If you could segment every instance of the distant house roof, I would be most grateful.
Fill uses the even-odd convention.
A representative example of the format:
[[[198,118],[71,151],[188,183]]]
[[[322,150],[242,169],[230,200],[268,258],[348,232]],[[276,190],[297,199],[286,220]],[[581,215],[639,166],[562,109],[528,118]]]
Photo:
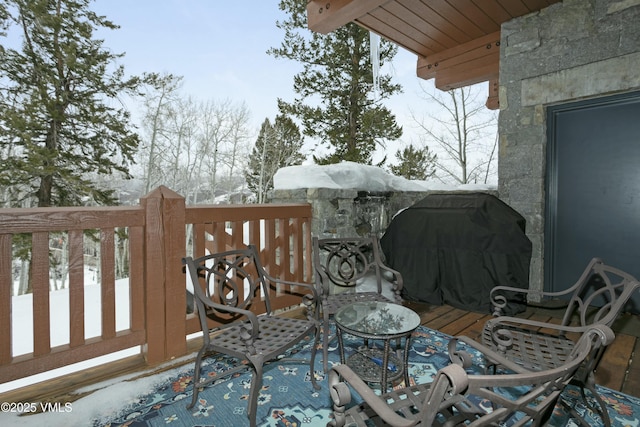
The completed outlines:
[[[443,91],[486,81],[491,82],[487,104],[490,108],[498,108],[497,89],[499,66],[500,29],[502,23],[517,17],[538,11],[561,0],[361,0],[309,0],[307,4],[308,25],[311,30],[323,33],[328,33],[352,21],[418,55],[417,76],[424,79],[435,79],[435,86]]]

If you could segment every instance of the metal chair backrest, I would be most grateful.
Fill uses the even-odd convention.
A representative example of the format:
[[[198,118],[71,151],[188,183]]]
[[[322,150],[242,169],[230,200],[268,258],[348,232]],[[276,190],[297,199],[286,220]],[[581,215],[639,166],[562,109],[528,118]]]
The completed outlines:
[[[593,258],[589,263],[577,281],[570,287],[564,290],[556,292],[544,292],[501,286],[497,286],[491,290],[491,298],[495,316],[500,316],[504,314],[504,308],[509,304],[509,300],[515,295],[527,294],[535,298],[541,299],[541,302],[529,301],[530,304],[535,306],[540,305],[544,307],[548,299],[564,301],[566,306],[561,325],[586,327],[597,323],[611,326],[623,311],[635,291],[640,288],[640,282],[633,276],[619,269],[606,264],[600,258]]]
[[[635,291],[640,287],[640,282],[633,276],[621,270],[605,264],[601,259],[593,258],[577,282],[570,288],[563,292],[567,295],[572,295],[564,315],[562,325],[570,325],[573,320],[577,316],[581,326],[599,323],[611,326],[623,310]]]
[[[207,318],[212,318],[224,324],[237,319],[237,314],[228,308],[233,308],[250,310],[257,313],[271,313],[270,294],[267,281],[265,280],[266,274],[262,266],[255,246],[250,245],[245,248],[207,255],[195,259],[185,258],[184,262],[187,266],[193,286],[196,306],[201,325],[207,325]]]
[[[322,283],[326,291],[330,284],[346,288],[353,288],[363,279],[372,272],[375,274],[379,293],[382,287],[381,266],[382,262],[380,258],[378,243],[374,237],[350,238],[330,238],[320,239],[314,236],[313,243],[314,266],[316,274],[316,282]]]

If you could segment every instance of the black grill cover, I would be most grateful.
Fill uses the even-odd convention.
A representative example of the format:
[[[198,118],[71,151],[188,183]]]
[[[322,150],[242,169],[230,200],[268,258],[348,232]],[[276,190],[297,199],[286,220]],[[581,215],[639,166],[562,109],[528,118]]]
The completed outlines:
[[[387,264],[401,273],[404,281],[403,298],[426,302],[437,305],[447,304],[466,310],[491,313],[489,293],[494,286],[499,285],[528,288],[532,245],[525,233],[525,221],[523,217],[495,196],[483,193],[432,194],[394,216],[381,241]],[[524,299],[520,297],[519,304],[510,304],[509,315],[524,310]]]

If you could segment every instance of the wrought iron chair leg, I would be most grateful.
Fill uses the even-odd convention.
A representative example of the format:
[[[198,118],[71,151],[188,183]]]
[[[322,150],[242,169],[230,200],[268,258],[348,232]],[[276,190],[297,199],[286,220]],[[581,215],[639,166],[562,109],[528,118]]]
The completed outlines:
[[[247,409],[250,422],[250,427],[256,427],[256,423],[257,401],[262,385],[263,366],[259,364],[253,366],[253,371],[251,381],[249,400]]]
[[[320,337],[318,331],[314,335],[314,340],[311,354],[310,363],[310,372],[312,385],[314,389],[319,390],[321,389],[321,386],[317,384],[315,373],[315,361],[317,349]],[[326,357],[324,360],[326,361]]]
[[[322,326],[323,332],[322,331],[323,337],[322,345],[323,349],[323,369],[325,374],[329,373],[328,372],[328,346],[330,341],[329,338],[329,319],[324,319]]]
[[[187,409],[190,409],[194,407],[198,399],[200,388],[199,386],[200,378],[201,365],[205,350],[203,347],[197,354],[194,372],[193,383],[193,390],[191,402],[187,405]]]
[[[587,384],[583,387],[581,387],[581,394],[586,406],[589,407],[600,415],[601,418],[605,427],[611,427],[611,423],[607,408],[605,403],[601,397],[597,392],[594,385]],[[589,390],[589,391],[595,399],[599,407],[599,409],[591,405],[588,401],[585,392],[585,388]]]
[[[562,407],[564,407],[565,411],[578,422],[580,426],[585,427],[590,427],[590,426],[574,407],[560,397],[559,402]]]

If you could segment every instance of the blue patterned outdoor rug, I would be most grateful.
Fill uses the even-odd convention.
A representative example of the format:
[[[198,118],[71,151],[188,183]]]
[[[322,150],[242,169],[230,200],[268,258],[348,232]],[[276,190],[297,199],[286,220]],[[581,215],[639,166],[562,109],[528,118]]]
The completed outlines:
[[[246,410],[251,376],[249,371],[222,379],[201,392],[196,406],[190,410],[185,407],[191,401],[193,369],[185,367],[184,371],[146,396],[140,396],[136,402],[109,420],[96,420],[93,426],[149,426],[192,427],[198,426],[235,427],[248,425]],[[325,426],[330,419],[331,405],[326,378],[322,369],[321,350],[316,357],[315,375],[322,390],[314,390],[311,385],[308,364],[286,363],[274,363],[265,367],[262,391],[259,398],[257,414],[258,425],[262,427],[273,426],[281,427],[298,426]],[[410,353],[410,382],[417,383],[430,382],[438,369],[450,363],[447,351],[449,336],[421,326],[413,335]],[[640,422],[640,399],[605,388],[599,387],[601,395],[608,406],[613,426],[638,426]],[[603,425],[598,415],[585,406],[577,388],[570,388],[563,393],[563,399],[580,414],[592,426]],[[210,357],[202,375],[214,376],[229,365],[236,363],[234,359],[223,357]],[[558,405],[549,426],[573,426],[578,424]],[[309,355],[311,344],[306,342],[294,350],[296,358]],[[340,362],[335,339],[330,350],[330,366]],[[351,341],[345,336],[345,347],[357,344],[355,338]],[[507,427],[515,421],[503,424]]]

